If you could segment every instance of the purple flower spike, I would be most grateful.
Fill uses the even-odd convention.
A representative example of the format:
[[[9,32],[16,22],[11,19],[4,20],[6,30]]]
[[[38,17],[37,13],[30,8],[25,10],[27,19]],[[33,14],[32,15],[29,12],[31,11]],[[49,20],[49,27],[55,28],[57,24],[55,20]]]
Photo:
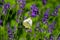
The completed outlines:
[[[20,8],[24,8],[25,5],[24,4],[22,5],[21,3]]]
[[[47,21],[49,14],[48,15],[49,11],[49,10],[48,8],[44,14],[44,16],[42,20],[43,23],[48,24]]]
[[[56,9],[60,8],[60,6],[59,4],[56,8]]]
[[[48,31],[50,34],[54,31],[50,28],[49,27]]]
[[[53,40],[53,37],[51,33],[50,36],[50,40]]]
[[[2,12],[5,16],[7,14],[7,10],[5,9],[3,9]]]
[[[22,10],[18,10],[17,15],[22,15],[20,14],[24,11]]]
[[[31,16],[33,17],[37,16],[38,10],[38,9],[34,3],[31,7]]]
[[[18,0],[18,3],[20,3],[20,8],[22,8],[22,10],[25,6],[26,2],[26,0]]]
[[[59,9],[55,9],[53,13],[52,12],[52,16],[57,16],[58,10]]]
[[[56,23],[55,20],[53,23],[49,25],[49,28],[54,29],[54,27]]]
[[[49,9],[48,8],[44,14],[44,17],[47,18],[48,18],[49,14],[47,13],[49,13]]]
[[[42,0],[43,5],[45,5],[47,0]]]
[[[21,21],[18,19],[16,19],[16,22],[19,23]]]
[[[8,34],[9,38],[13,39],[11,38],[13,38],[13,34],[11,29],[8,29]]]
[[[4,5],[4,9],[6,9],[10,8],[10,4],[8,3]]]
[[[2,20],[0,18],[0,26],[2,24]]]
[[[47,19],[45,17],[44,19],[43,17],[42,22],[46,24],[47,23]]]
[[[31,16],[34,17],[37,15],[34,13],[32,13]]]

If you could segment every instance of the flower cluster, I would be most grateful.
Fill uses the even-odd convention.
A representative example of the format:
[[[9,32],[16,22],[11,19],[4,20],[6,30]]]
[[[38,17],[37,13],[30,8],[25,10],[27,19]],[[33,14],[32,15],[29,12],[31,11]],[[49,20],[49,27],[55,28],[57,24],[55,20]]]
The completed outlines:
[[[38,14],[38,9],[34,3],[31,7],[31,16],[34,17]]]
[[[25,6],[26,2],[26,0],[18,0],[18,3],[20,3],[20,8],[22,8],[22,10]]]
[[[43,16],[42,21],[44,23],[47,23],[47,21],[49,14],[49,10],[48,8],[44,14],[44,18]]]
[[[0,18],[0,26],[2,24],[2,20]]]
[[[49,31],[49,33],[53,33],[52,32],[55,27],[56,22],[54,21],[52,24],[48,25]]]
[[[46,5],[47,1],[48,0],[42,0],[43,5]]]
[[[10,8],[10,4],[8,3],[6,4],[4,4],[3,9],[3,11],[1,11],[5,14],[6,14],[8,9]]]
[[[10,24],[8,22],[7,26],[8,34],[9,40],[12,40],[14,36],[12,31],[10,27]]]

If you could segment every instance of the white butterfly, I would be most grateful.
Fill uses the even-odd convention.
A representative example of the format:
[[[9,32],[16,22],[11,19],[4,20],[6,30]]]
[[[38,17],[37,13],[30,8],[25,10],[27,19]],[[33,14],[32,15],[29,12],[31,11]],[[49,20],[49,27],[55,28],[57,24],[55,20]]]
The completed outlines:
[[[30,29],[32,25],[32,20],[33,19],[29,18],[23,21],[23,26],[24,24],[25,28],[29,28]]]

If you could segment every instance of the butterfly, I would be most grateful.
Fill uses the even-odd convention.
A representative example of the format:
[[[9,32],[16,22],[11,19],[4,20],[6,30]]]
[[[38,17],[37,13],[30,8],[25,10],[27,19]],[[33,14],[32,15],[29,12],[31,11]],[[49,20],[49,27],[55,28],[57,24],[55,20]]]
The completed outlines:
[[[23,26],[24,24],[25,28],[29,28],[30,29],[32,25],[32,19],[31,18],[27,18],[29,19],[25,19],[23,22]]]

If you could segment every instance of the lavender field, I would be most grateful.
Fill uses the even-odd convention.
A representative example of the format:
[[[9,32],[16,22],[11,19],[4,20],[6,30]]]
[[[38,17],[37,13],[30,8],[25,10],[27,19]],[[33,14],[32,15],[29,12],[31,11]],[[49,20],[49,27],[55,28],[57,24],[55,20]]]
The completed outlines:
[[[60,40],[60,0],[0,0],[0,40]]]

